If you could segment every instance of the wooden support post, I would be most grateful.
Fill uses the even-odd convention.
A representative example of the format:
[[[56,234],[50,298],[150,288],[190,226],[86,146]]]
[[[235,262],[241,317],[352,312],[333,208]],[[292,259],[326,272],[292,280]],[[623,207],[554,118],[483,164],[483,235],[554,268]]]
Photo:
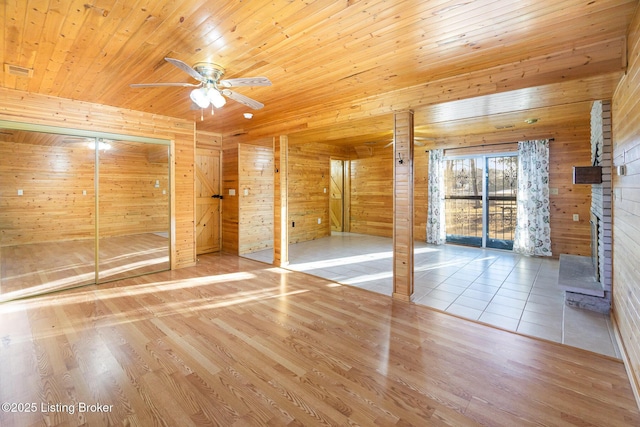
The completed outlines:
[[[277,266],[284,266],[288,265],[288,245],[289,241],[288,226],[288,138],[285,134],[278,138],[274,138],[274,163],[275,167],[274,180],[274,245],[273,264]]]
[[[394,217],[393,226],[393,298],[410,301],[414,292],[413,261],[414,252],[413,233],[413,176],[414,136],[413,111],[407,111],[394,114],[394,190],[393,213]]]

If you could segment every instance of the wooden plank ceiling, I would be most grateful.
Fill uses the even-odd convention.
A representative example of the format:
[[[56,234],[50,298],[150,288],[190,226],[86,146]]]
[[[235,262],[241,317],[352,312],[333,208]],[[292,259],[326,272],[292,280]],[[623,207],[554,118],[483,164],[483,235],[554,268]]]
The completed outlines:
[[[504,123],[521,123],[531,116],[559,124],[584,111],[588,101],[610,97],[626,66],[626,32],[638,0],[429,0],[255,1],[217,0],[6,0],[0,4],[2,87],[194,120],[198,129],[228,135],[246,134],[256,138],[290,133],[292,140],[340,141],[386,139],[392,134],[392,112],[411,109],[416,113],[416,135],[427,137],[476,134],[499,128]],[[129,83],[196,82],[163,58],[176,58],[190,65],[205,61],[225,67],[225,78],[267,76],[274,84],[269,87],[243,87],[235,90],[265,104],[265,108],[254,111],[232,100],[212,116],[209,111],[191,110],[190,87],[130,88]],[[7,64],[32,70],[32,77],[17,76],[7,71]],[[254,112],[253,120],[242,118],[244,112]]]

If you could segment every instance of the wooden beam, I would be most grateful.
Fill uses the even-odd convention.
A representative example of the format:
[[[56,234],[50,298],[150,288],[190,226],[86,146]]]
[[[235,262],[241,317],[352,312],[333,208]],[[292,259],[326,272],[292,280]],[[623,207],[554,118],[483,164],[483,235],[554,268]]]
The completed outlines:
[[[414,291],[413,272],[413,163],[414,148],[413,111],[406,111],[395,114],[394,133],[394,193],[393,210],[394,214],[393,231],[393,297],[404,300],[410,301]]]
[[[273,264],[280,267],[288,265],[288,247],[289,239],[288,216],[288,136],[282,135],[278,138],[274,138],[274,162],[275,166],[274,181],[274,245]]]

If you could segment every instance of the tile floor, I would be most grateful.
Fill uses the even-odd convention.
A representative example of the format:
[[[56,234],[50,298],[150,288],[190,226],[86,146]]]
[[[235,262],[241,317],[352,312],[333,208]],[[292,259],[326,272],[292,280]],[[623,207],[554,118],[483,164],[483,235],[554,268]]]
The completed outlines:
[[[502,328],[620,358],[609,316],[565,306],[564,293],[557,284],[559,262],[553,259],[525,257],[505,251],[449,245],[437,246],[416,242],[414,249],[414,302]],[[332,237],[290,245],[290,263],[288,268],[388,295],[392,294],[392,241],[388,238],[348,233],[333,233]],[[272,249],[244,255],[259,261],[272,263]]]

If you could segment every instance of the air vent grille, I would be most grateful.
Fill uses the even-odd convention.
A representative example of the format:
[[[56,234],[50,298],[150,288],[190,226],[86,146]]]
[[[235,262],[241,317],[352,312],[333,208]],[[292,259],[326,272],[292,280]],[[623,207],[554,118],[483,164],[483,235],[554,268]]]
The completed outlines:
[[[33,69],[31,69],[10,64],[9,64],[4,63],[4,68],[5,72],[13,76],[30,78],[33,76]]]

